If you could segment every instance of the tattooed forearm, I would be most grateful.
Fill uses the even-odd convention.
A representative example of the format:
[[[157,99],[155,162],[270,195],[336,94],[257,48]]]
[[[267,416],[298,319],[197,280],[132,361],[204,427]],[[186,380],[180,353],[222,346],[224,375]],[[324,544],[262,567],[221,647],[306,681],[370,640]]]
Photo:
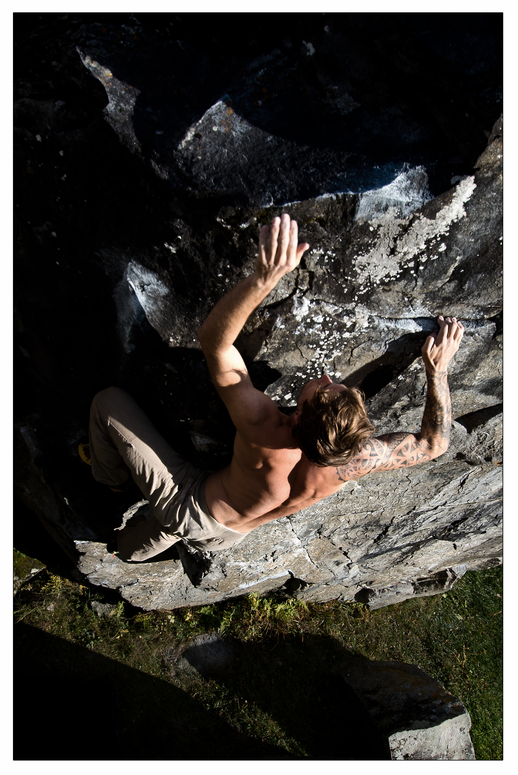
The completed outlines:
[[[421,430],[420,437],[428,442],[431,448],[445,452],[449,445],[451,426],[451,403],[450,394],[446,372],[427,372],[428,385],[426,401]]]

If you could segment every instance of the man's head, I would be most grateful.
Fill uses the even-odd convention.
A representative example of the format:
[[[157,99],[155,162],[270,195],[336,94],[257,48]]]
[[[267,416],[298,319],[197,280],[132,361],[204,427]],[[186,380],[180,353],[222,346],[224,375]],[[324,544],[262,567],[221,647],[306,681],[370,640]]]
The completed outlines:
[[[364,396],[360,390],[332,382],[329,376],[325,375],[319,379],[312,380],[305,385],[298,399],[297,410],[293,418],[293,435],[303,452],[310,461],[320,466],[340,465],[345,463],[357,453],[365,441],[372,436],[374,429],[367,416],[363,400]]]

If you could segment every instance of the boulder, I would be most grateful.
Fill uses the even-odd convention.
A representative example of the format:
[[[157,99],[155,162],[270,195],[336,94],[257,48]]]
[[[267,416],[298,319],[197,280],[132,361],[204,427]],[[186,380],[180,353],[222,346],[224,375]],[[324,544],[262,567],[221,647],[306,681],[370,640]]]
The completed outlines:
[[[90,582],[117,590],[131,603],[146,610],[208,603],[251,592],[275,592],[315,601],[359,599],[375,607],[419,595],[445,591],[465,572],[502,561],[502,35],[500,14],[236,14],[229,30],[225,14],[172,14],[15,14],[15,348],[16,496],[35,512]],[[336,381],[363,388],[376,433],[419,430],[424,405],[425,377],[419,351],[438,314],[456,314],[467,330],[450,372],[453,407],[452,444],[444,456],[410,470],[372,474],[311,508],[258,528],[233,550],[202,555],[182,546],[143,564],[126,563],[106,552],[107,537],[146,503],[114,504],[76,457],[77,441],[86,434],[91,397],[112,383],[130,391],[173,446],[196,465],[211,469],[226,465],[232,452],[233,428],[210,379],[194,332],[223,293],[253,269],[259,226],[285,210],[298,220],[301,238],[311,245],[299,268],[284,279],[249,320],[238,342],[255,384],[289,413],[304,382],[325,370]]]
[[[468,712],[460,700],[447,691],[439,682],[414,665],[396,662],[370,661],[358,658],[350,658],[341,666],[340,673],[365,708],[388,748],[391,760],[425,760],[430,761],[475,760],[474,750],[470,736],[471,720]]]

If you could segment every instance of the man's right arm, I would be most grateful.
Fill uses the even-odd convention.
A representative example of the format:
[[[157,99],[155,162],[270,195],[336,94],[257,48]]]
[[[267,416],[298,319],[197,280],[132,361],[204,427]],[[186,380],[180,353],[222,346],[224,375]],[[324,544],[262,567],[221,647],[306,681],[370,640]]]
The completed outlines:
[[[365,443],[361,452],[346,464],[337,468],[337,473],[342,482],[357,478],[373,471],[385,471],[408,467],[431,460],[443,454],[448,449],[451,425],[451,403],[447,377],[447,367],[459,347],[464,331],[463,325],[454,318],[438,318],[439,330],[438,334],[429,336],[421,350],[427,374],[427,394],[420,434],[394,433],[372,438]]]
[[[262,427],[268,432],[265,422],[272,416],[278,417],[279,411],[272,399],[254,387],[242,357],[234,343],[251,314],[276,286],[283,276],[294,270],[299,264],[304,253],[309,247],[308,243],[298,243],[298,225],[286,213],[281,218],[274,217],[270,227],[262,226],[259,238],[259,248],[254,273],[241,281],[220,299],[198,331],[199,340],[215,387],[226,406],[237,429],[242,434],[251,434],[254,439],[258,439],[258,429]]]

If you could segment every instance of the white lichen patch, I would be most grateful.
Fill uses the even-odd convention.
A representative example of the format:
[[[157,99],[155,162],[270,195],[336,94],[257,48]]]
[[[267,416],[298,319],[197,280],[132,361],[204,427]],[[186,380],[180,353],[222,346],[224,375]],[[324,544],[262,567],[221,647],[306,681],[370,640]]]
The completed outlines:
[[[476,187],[473,175],[459,182],[449,203],[437,212],[434,219],[429,219],[421,214],[403,219],[393,218],[389,212],[373,220],[372,224],[378,228],[378,238],[373,248],[368,253],[357,256],[356,265],[360,287],[376,285],[382,280],[396,279],[403,269],[412,264],[416,258],[420,258],[425,250],[436,240],[441,243],[437,250],[445,252],[446,244],[442,241],[449,231],[451,225],[466,215],[465,205],[472,195]]]
[[[305,297],[300,298],[296,296],[293,300],[293,309],[292,307],[293,314],[296,320],[301,321],[309,313],[310,309],[310,304],[309,300]]]

